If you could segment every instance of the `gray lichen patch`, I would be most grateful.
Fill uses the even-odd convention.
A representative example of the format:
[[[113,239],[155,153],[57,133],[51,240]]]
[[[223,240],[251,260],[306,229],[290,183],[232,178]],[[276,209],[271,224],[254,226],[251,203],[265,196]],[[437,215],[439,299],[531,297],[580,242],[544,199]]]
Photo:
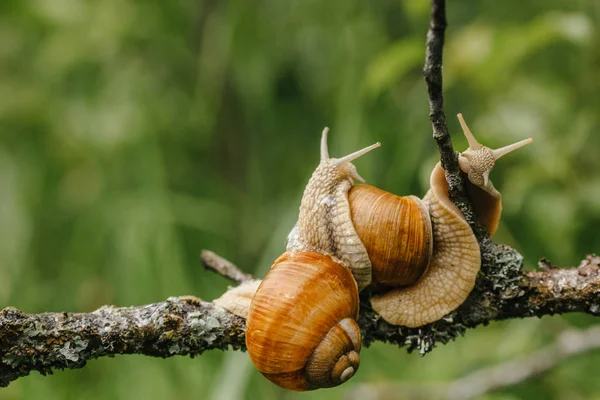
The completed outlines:
[[[63,347],[58,350],[66,360],[76,363],[82,359],[85,358],[83,354],[79,354],[88,347],[88,342],[79,338],[74,338],[73,340],[65,343]]]
[[[176,355],[196,355],[213,348],[225,349],[230,346],[236,349],[244,348],[244,320],[208,303],[189,296],[179,298],[173,297],[164,302],[136,307],[123,307],[105,306],[93,312],[85,314],[65,313],[49,313],[29,315],[13,308],[6,308],[0,312],[0,386],[5,386],[19,377],[28,375],[30,371],[36,370],[43,374],[52,373],[52,369],[80,368],[89,360],[105,355],[124,354],[143,354],[160,357],[168,357]]]
[[[218,335],[223,329],[220,322],[214,317],[210,316],[206,318],[203,318],[199,315],[190,315],[190,327],[199,339],[205,341],[209,345],[211,345]]]

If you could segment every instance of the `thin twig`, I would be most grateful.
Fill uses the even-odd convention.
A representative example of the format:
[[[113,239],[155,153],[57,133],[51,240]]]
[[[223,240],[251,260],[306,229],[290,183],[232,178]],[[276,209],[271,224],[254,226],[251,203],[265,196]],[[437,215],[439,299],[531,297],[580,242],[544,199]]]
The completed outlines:
[[[234,264],[211,251],[207,250],[203,250],[201,254],[201,260],[204,267],[217,273],[239,284],[248,281],[254,280],[253,276],[244,272]]]
[[[423,73],[428,92],[430,113],[430,118],[433,130],[433,137],[437,144],[443,169],[444,169],[449,188],[450,198],[463,214],[473,230],[480,247],[482,258],[482,272],[487,273],[494,268],[492,253],[492,240],[486,228],[476,217],[472,206],[466,194],[464,187],[464,177],[459,167],[457,154],[453,148],[444,109],[443,92],[443,79],[442,72],[445,31],[447,24],[446,17],[445,0],[432,0],[432,4],[429,29],[427,34],[426,49],[426,58]]]
[[[445,0],[433,0],[432,5],[431,16],[429,28],[427,35],[426,48],[426,59],[423,72],[427,87],[429,99],[430,117],[433,130],[433,136],[437,143],[440,154],[443,168],[449,173],[455,175],[459,174],[458,158],[453,148],[446,120],[443,103],[443,78],[442,73],[443,51],[445,31],[447,25],[445,7]],[[450,187],[451,192],[456,192],[460,195],[462,186],[455,183],[461,183],[459,177],[459,181],[453,183]]]

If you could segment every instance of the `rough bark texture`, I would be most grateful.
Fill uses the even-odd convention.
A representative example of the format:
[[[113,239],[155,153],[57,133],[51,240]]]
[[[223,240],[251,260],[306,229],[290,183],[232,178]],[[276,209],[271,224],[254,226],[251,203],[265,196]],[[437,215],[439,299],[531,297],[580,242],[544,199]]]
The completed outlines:
[[[569,312],[581,312],[600,316],[600,257],[591,254],[576,268],[559,269],[546,262],[544,269],[540,271],[522,272],[522,258],[515,250],[503,245],[494,245],[492,252],[495,263],[495,274],[480,274],[475,288],[465,303],[454,312],[441,320],[423,327],[411,329],[387,324],[372,311],[367,311],[368,303],[366,297],[362,303],[363,311],[359,319],[359,324],[365,335],[364,339],[366,346],[375,340],[386,341],[405,348],[409,351],[418,350],[423,355],[432,350],[437,343],[446,343],[465,333],[467,329],[494,321],[507,319],[551,315]]]
[[[228,348],[239,349],[244,347],[245,320],[213,305],[191,296],[171,297],[164,302],[141,306],[119,308],[112,306],[105,306],[91,313],[58,313],[26,314],[10,306],[0,312],[0,386],[4,387],[17,378],[28,375],[30,371],[37,370],[43,375],[52,373],[52,369],[81,368],[89,360],[104,356],[113,356],[117,354],[142,354],[155,357],[168,357],[176,355],[198,355],[207,350]]]
[[[443,103],[443,83],[442,72],[445,31],[447,24],[445,6],[445,0],[432,0],[432,5],[429,29],[427,34],[425,63],[423,73],[428,92],[430,113],[429,114],[433,131],[433,137],[436,142],[449,187],[450,198],[463,214],[473,230],[480,246],[482,259],[481,271],[485,273],[494,269],[494,259],[491,255],[493,243],[487,230],[483,224],[479,222],[474,213],[473,208],[467,197],[464,187],[464,176],[458,165],[458,156],[453,147],[447,124]]]
[[[91,359],[119,354],[140,354],[162,358],[178,355],[195,356],[212,349],[245,349],[244,338],[245,321],[212,304],[190,296],[170,298],[164,302],[134,307],[105,306],[91,313],[57,313],[27,314],[10,307],[0,311],[0,386],[7,386],[10,382],[35,370],[48,375],[53,369],[82,368]],[[577,311],[600,316],[600,257],[588,256],[577,269],[557,269],[545,263],[545,270],[521,273],[521,257],[513,250],[504,246],[495,246],[494,251],[498,273],[481,279],[478,286],[466,303],[455,312],[442,320],[421,328],[409,329],[388,324],[368,308],[368,301],[364,301],[359,323],[367,345],[377,340],[386,341],[412,351],[418,348],[422,354],[432,349],[436,343],[447,343],[471,328],[497,320],[538,316]]]
[[[443,107],[441,65],[446,21],[444,0],[433,0],[424,74],[428,89],[433,135],[437,143],[450,187],[451,197],[474,229],[482,252],[482,269],[475,288],[465,303],[454,312],[442,320],[417,329],[410,329],[387,324],[370,309],[369,293],[362,292],[360,324],[366,345],[380,339],[425,354],[438,343],[447,343],[471,328],[497,320],[548,315],[567,312],[582,312],[600,316],[600,257],[588,256],[577,269],[556,269],[547,262],[541,262],[542,271],[522,273],[522,257],[508,246],[494,245],[484,227],[477,221],[463,189],[463,180],[451,142]],[[10,307],[0,311],[0,386],[7,386],[10,382],[35,370],[43,374],[51,373],[53,369],[82,368],[89,359],[120,354],[142,354],[157,357],[168,357],[176,355],[197,355],[209,349],[244,348],[245,321],[212,304],[193,297],[173,297],[164,302],[144,306],[120,308],[105,306],[91,313],[47,313],[30,315]],[[204,253],[202,259],[205,266],[239,283],[251,278],[237,269],[234,265],[211,253]]]

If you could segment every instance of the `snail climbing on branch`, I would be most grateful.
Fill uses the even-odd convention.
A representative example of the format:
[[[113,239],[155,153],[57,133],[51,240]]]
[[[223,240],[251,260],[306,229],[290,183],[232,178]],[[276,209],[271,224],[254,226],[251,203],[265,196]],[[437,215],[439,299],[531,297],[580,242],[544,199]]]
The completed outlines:
[[[247,318],[246,342],[251,360],[264,376],[282,387],[295,390],[308,390],[339,385],[352,377],[358,368],[361,343],[360,329],[355,321],[359,310],[358,293],[369,286],[374,290],[370,305],[388,322],[395,325],[418,327],[439,320],[464,302],[473,288],[481,263],[479,246],[469,224],[449,198],[445,174],[439,162],[432,171],[429,190],[422,201],[414,196],[400,197],[366,184],[354,185],[355,180],[363,181],[351,161],[378,147],[378,143],[339,159],[329,157],[326,128],[322,133],[320,162],[308,183],[301,202],[298,221],[289,236],[286,252],[276,260],[262,282],[247,285],[216,303]],[[477,215],[492,234],[496,231],[501,212],[501,197],[489,178],[489,174],[498,158],[533,141],[527,139],[494,151],[476,141],[459,113],[458,117],[470,147],[459,155],[460,169],[467,174],[466,188]]]

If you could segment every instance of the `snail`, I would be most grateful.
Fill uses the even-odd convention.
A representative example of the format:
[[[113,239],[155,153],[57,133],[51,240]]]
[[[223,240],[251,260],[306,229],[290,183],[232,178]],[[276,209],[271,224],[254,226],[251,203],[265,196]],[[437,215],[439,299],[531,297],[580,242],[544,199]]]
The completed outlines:
[[[439,320],[463,303],[473,288],[481,262],[479,246],[469,225],[459,210],[450,200],[444,171],[439,162],[433,169],[430,180],[430,189],[422,200],[414,196],[401,197],[365,184],[351,161],[380,146],[375,144],[339,159],[329,157],[327,142],[328,128],[324,129],[321,141],[321,161],[309,181],[302,198],[298,221],[288,236],[286,252],[277,259],[256,291],[249,306],[247,316],[246,343],[251,360],[265,377],[282,387],[295,390],[308,390],[339,385],[352,377],[359,367],[361,342],[360,329],[356,322],[359,309],[358,293],[369,286],[377,293],[371,297],[372,308],[386,321],[395,325],[418,327]],[[496,231],[501,212],[501,197],[489,178],[489,174],[498,158],[533,141],[531,138],[494,150],[480,144],[474,137],[460,114],[458,118],[470,147],[459,155],[460,169],[467,174],[466,189],[477,215],[492,234]],[[354,186],[355,179],[364,183]]]
[[[360,329],[356,322],[359,310],[358,287],[350,271],[340,261],[328,255],[312,251],[292,252],[283,253],[275,262],[272,268],[263,280],[250,305],[246,328],[246,345],[252,362],[265,377],[284,388],[300,391],[337,386],[351,378],[358,368],[361,345]]]

